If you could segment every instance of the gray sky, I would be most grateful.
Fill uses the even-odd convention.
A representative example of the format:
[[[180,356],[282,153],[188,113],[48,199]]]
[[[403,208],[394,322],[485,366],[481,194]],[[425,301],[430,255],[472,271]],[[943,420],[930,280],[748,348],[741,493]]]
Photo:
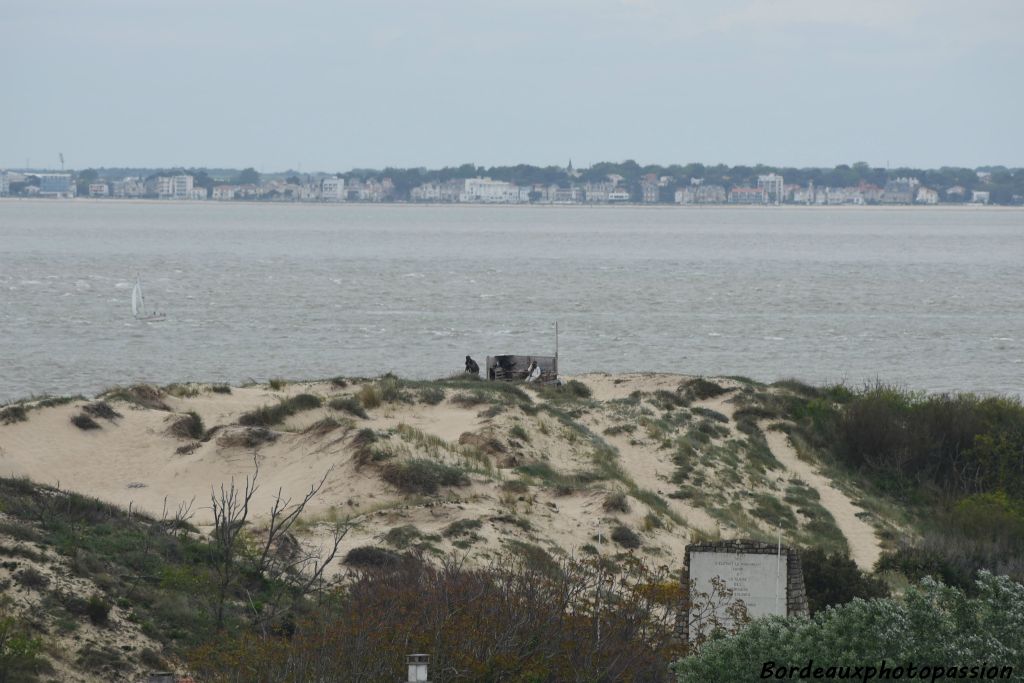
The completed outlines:
[[[58,0],[54,2],[7,2],[0,18],[0,54],[4,68],[0,89],[0,166],[57,166],[62,151],[70,169],[92,166],[220,166],[334,171],[362,167],[529,163],[565,165],[632,158],[642,163],[699,162],[828,166],[862,160],[875,165],[1024,165],[1024,137],[1021,133],[1024,3],[1019,0],[639,0],[406,0],[336,1],[227,0]]]

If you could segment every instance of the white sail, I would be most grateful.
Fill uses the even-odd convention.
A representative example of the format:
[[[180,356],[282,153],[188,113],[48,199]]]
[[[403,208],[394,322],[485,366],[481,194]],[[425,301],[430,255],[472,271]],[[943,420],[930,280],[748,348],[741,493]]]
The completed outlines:
[[[132,312],[133,316],[138,317],[140,310],[144,310],[141,305],[142,301],[141,281],[137,280],[133,289],[131,302]]]

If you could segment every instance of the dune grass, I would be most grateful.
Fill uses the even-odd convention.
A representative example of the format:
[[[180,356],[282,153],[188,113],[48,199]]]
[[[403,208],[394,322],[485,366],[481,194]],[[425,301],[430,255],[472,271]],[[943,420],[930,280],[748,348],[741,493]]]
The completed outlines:
[[[245,426],[260,426],[269,427],[280,423],[292,415],[304,411],[314,409],[321,406],[323,402],[321,398],[312,394],[304,393],[290,398],[282,399],[275,405],[264,406],[243,414],[238,419],[238,424]]]

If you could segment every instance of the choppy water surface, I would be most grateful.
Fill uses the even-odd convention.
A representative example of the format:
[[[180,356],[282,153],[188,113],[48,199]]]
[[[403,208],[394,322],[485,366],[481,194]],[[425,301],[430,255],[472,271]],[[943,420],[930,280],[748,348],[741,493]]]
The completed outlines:
[[[238,382],[251,378],[369,375],[391,370],[404,376],[437,377],[461,368],[465,354],[552,352],[554,320],[560,321],[563,372],[647,370],[859,383],[878,378],[928,390],[962,389],[1024,393],[1024,212],[1010,210],[765,208],[759,209],[348,206],[58,201],[4,201],[0,203],[0,401],[41,393],[95,392],[113,384],[194,380]],[[135,271],[141,272],[148,300],[169,315],[166,323],[137,323],[129,312]]]

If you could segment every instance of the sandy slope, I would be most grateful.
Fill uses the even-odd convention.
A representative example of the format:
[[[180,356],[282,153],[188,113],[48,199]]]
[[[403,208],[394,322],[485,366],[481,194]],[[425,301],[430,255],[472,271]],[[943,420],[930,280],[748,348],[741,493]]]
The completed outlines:
[[[341,389],[328,383],[292,383],[275,392],[264,385],[233,389],[231,394],[215,394],[202,387],[197,395],[183,398],[163,397],[173,412],[141,408],[121,401],[111,403],[123,416],[115,421],[100,420],[103,429],[82,432],[69,422],[85,402],[29,411],[28,421],[0,426],[0,475],[27,477],[156,514],[194,499],[195,523],[210,523],[210,488],[251,475],[258,461],[260,488],[253,502],[257,525],[279,489],[285,497],[298,498],[329,471],[325,486],[307,511],[308,532],[312,538],[324,536],[323,522],[347,518],[355,522],[341,549],[385,542],[385,534],[394,527],[413,524],[440,552],[463,551],[483,562],[513,541],[535,544],[556,555],[624,551],[608,539],[615,526],[624,525],[639,533],[643,546],[635,551],[653,563],[680,567],[685,546],[695,535],[731,537],[743,534],[741,529],[697,499],[675,495],[673,452],[665,440],[681,438],[683,431],[655,439],[641,427],[630,433],[603,435],[610,426],[626,424],[640,415],[663,417],[652,398],[654,391],[674,392],[686,377],[636,373],[620,375],[591,374],[579,378],[593,391],[593,400],[580,403],[578,423],[617,452],[624,479],[602,479],[569,489],[542,479],[525,477],[516,467],[540,463],[566,475],[594,470],[594,445],[553,415],[509,403],[494,411],[452,400],[457,392],[449,388],[441,404],[384,403],[363,420],[324,407],[303,412],[274,427],[278,440],[252,449],[222,444],[222,437],[244,430],[236,424],[241,413],[305,391],[326,399],[357,393],[358,383]],[[398,461],[416,456],[470,468],[471,486],[443,489],[434,497],[408,496],[382,481],[379,466],[356,466],[352,436],[359,429],[372,428]],[[870,567],[880,552],[871,527],[857,517],[853,504],[817,472],[797,459],[782,434],[768,431],[769,445],[781,462],[819,491],[861,566]],[[710,502],[729,496],[750,510],[746,497],[758,492],[780,495],[777,473],[736,486],[726,464],[709,460],[702,492]],[[174,419],[190,409],[201,416],[207,428],[222,425],[218,434],[184,454],[176,451],[190,442],[171,436],[166,429]],[[726,415],[725,436],[713,439],[709,446],[732,445],[746,437],[734,428],[732,399],[742,386],[733,380],[718,380],[731,393],[695,404]],[[682,523],[672,521],[632,496],[626,512],[603,509],[608,494],[632,487],[657,495]],[[498,443],[498,450],[473,460],[457,442],[466,433]],[[482,523],[470,540],[443,536],[443,531],[456,520],[477,520]],[[302,431],[325,416],[338,419],[345,426],[321,435]],[[523,478],[527,489],[511,493],[505,483]],[[432,447],[409,435],[420,433],[439,438]],[[753,517],[746,528],[772,531]],[[547,400],[530,390],[535,408]],[[630,407],[623,401],[642,392]],[[517,427],[527,438],[512,436]]]
[[[873,528],[857,515],[863,511],[854,505],[848,496],[839,490],[811,464],[799,459],[787,435],[783,432],[767,429],[767,423],[762,424],[769,446],[774,454],[786,467],[819,493],[821,503],[833,516],[837,525],[847,539],[851,557],[862,569],[870,571],[881,554],[881,546]]]

